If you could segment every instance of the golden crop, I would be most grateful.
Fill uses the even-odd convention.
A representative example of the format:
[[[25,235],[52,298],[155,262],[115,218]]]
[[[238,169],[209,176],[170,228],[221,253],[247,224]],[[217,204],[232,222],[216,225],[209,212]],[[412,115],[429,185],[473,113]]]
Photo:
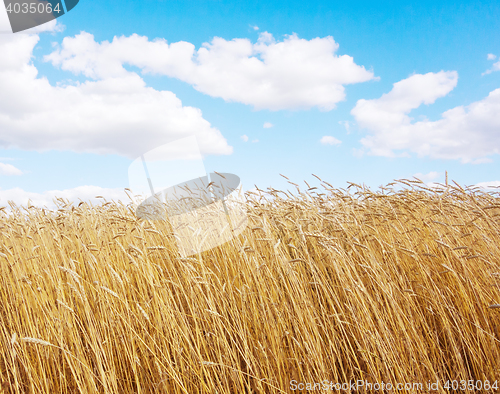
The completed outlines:
[[[327,184],[294,194],[269,189],[264,198],[247,194],[248,227],[240,236],[216,248],[188,258],[180,258],[169,222],[137,220],[133,205],[109,202],[96,206],[59,200],[57,211],[32,207],[4,209],[0,216],[0,377],[4,393],[291,393],[290,382],[348,382],[360,379],[372,382],[424,382],[469,379],[493,382],[500,377],[500,196],[451,186],[430,190],[417,181],[402,181],[405,187],[374,192],[356,185],[350,191],[334,189]]]

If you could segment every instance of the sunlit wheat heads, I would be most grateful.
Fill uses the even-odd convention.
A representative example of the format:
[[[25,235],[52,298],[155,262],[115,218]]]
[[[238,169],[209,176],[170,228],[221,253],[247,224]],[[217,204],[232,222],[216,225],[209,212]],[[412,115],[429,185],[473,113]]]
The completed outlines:
[[[135,217],[136,205],[104,201],[97,206],[59,199],[55,210],[10,205],[0,211],[0,379],[5,393],[290,393],[290,381],[301,382],[442,382],[437,392],[446,392],[442,385],[448,380],[494,381],[500,377],[499,327],[500,281],[500,200],[498,194],[448,185],[429,187],[417,180],[402,180],[375,191],[353,184],[346,189],[336,189],[320,179],[318,185],[292,183],[293,191],[270,190],[247,193],[244,206],[249,225],[242,233],[217,246],[186,258],[179,251],[172,225],[168,220],[147,221]]]

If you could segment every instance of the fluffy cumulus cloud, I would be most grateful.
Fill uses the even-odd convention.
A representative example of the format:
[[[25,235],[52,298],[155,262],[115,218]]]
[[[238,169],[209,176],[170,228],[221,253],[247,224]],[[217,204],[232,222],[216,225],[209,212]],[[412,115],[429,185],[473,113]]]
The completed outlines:
[[[9,176],[16,175],[21,175],[24,173],[23,172],[14,166],[10,164],[0,163],[0,175],[5,175]]]
[[[337,145],[341,144],[341,141],[336,138],[332,136],[324,136],[320,139],[320,143],[324,145]]]
[[[421,157],[460,160],[465,163],[470,162],[478,163],[491,160],[487,156],[500,153],[500,88],[493,91],[485,98],[466,106],[459,106],[445,111],[438,121],[425,120],[416,122],[409,116],[410,111],[424,104],[433,104],[435,100],[448,94],[457,85],[458,75],[455,71],[442,71],[437,73],[417,74],[394,84],[392,90],[378,99],[366,100],[360,99],[351,112],[360,127],[366,129],[368,135],[360,141],[365,150],[374,155],[390,157],[414,153]]]
[[[247,135],[242,135],[241,138],[244,142],[247,142],[249,138]]]
[[[116,189],[104,188],[96,186],[81,186],[71,189],[47,191],[42,193],[30,192],[24,190],[20,188],[16,188],[5,190],[0,190],[0,206],[8,206],[10,201],[19,206],[27,207],[29,202],[36,207],[45,207],[49,209],[53,209],[57,206],[54,201],[55,198],[61,198],[68,200],[76,205],[81,201],[90,202],[94,204],[98,204],[104,201],[103,198],[108,201],[122,202],[126,205],[132,201],[127,194],[124,189]],[[140,201],[140,198],[136,198],[135,196],[131,196],[135,202]]]
[[[113,153],[134,158],[140,154],[159,145],[191,135],[196,135],[202,154],[230,154],[232,149],[220,132],[204,119],[199,109],[182,105],[181,101],[172,92],[156,90],[146,86],[142,78],[134,73],[109,73],[97,79],[75,84],[52,86],[46,78],[41,78],[32,62],[33,50],[39,40],[38,34],[0,34],[0,121],[0,147],[5,148],[15,147],[28,150],[69,150],[104,154]],[[84,47],[79,47],[84,52],[91,49]]]
[[[234,39],[229,41],[218,37],[196,49],[194,45],[188,42],[169,43],[162,39],[151,40],[143,36],[115,37],[112,42],[105,41],[98,43],[91,34],[83,32],[73,37],[66,37],[59,48],[45,58],[63,69],[98,80],[125,77],[131,74],[122,65],[138,66],[143,72],[169,76],[186,82],[202,93],[231,102],[238,102],[251,105],[257,109],[281,110],[286,109],[304,109],[315,107],[325,110],[334,109],[337,103],[345,99],[344,85],[358,83],[376,79],[373,73],[356,64],[351,56],[335,54],[339,46],[331,36],[309,40],[301,39],[295,34],[287,36],[279,42],[269,33],[263,31],[255,44],[247,39]]]

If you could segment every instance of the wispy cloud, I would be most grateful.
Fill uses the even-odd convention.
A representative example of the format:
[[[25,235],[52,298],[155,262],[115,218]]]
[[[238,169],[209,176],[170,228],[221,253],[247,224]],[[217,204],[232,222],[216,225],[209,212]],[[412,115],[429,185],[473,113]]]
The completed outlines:
[[[336,138],[332,136],[324,136],[320,139],[320,143],[324,145],[337,145],[341,144],[341,141]]]
[[[496,71],[500,71],[500,61],[494,63],[491,68],[486,71],[482,73],[482,75],[486,75]],[[487,60],[494,60],[498,57],[490,52],[487,56]]]
[[[344,126],[347,132],[347,134],[350,134],[350,122],[348,121],[340,121],[338,122],[339,124]]]
[[[247,135],[242,135],[241,138],[244,142],[247,142],[249,138]]]
[[[263,128],[272,128],[274,125],[273,124],[269,122],[266,122],[263,124]]]
[[[76,205],[81,201],[91,202],[94,204],[104,200],[96,197],[101,196],[108,200],[121,201],[128,204],[131,200],[123,189],[118,188],[114,189],[87,185],[70,189],[60,190],[53,190],[40,193],[26,191],[20,188],[16,188],[5,190],[0,190],[0,206],[7,206],[9,200],[17,205],[27,206],[29,200],[33,206],[44,207],[51,209],[57,207],[53,200],[56,198],[61,198],[68,200]]]
[[[482,75],[486,75],[496,71],[500,71],[500,61],[497,61],[499,62],[494,63],[491,68],[482,73]]]
[[[14,166],[10,164],[0,163],[0,175],[13,176],[18,176],[23,174],[23,172]]]
[[[413,175],[414,177],[421,180],[425,183],[427,183],[435,181],[441,176],[441,173],[434,171],[432,171],[426,174],[421,173],[417,173]]]
[[[498,190],[500,187],[500,181],[496,180],[498,181],[481,182],[473,185],[482,189],[491,190],[495,190],[500,191]]]
[[[252,139],[252,143],[257,143],[260,141],[258,139],[254,139],[253,141]]]
[[[253,30],[258,31],[259,29],[260,28],[256,25],[250,25],[250,26]]]

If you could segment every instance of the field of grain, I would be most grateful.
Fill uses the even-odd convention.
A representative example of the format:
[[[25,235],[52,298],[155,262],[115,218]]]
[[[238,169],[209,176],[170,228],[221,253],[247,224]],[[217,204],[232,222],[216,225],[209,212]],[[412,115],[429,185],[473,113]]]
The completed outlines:
[[[180,258],[169,222],[137,220],[133,204],[105,202],[97,206],[58,200],[58,210],[11,206],[0,210],[0,388],[7,393],[273,393],[314,392],[306,389],[316,382],[327,382],[333,393],[345,382],[423,383],[424,391],[415,386],[402,392],[427,392],[428,382],[440,382],[436,392],[445,392],[446,381],[474,380],[474,390],[487,381],[493,393],[496,378],[500,380],[500,195],[456,186],[429,188],[419,181],[402,181],[374,191],[352,184],[348,190],[335,189],[324,181],[319,188],[299,186],[293,194],[270,189],[263,195],[248,195],[245,204],[249,221],[247,229],[232,241],[189,258]],[[361,385],[356,392],[385,392]]]

